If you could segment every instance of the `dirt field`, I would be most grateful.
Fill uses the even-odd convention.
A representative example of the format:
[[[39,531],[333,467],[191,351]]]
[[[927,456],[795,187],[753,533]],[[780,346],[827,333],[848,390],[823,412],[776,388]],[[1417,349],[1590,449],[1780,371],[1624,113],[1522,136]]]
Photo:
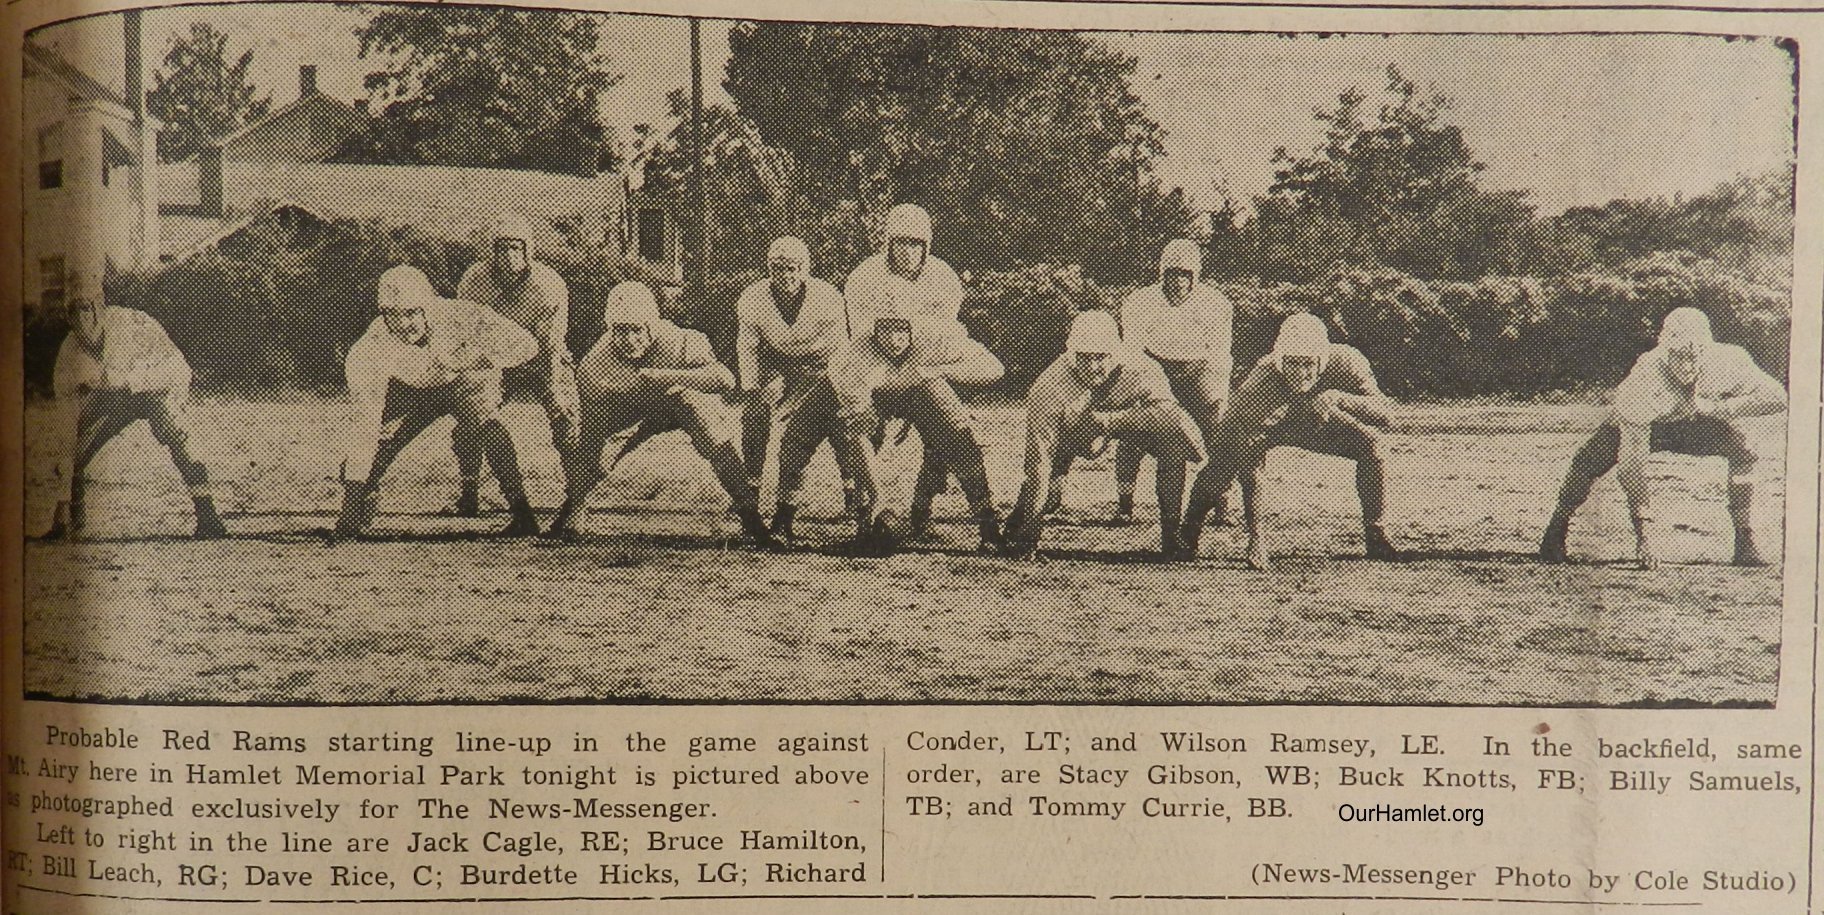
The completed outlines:
[[[377,539],[329,544],[347,406],[337,401],[255,404],[217,400],[194,404],[195,434],[235,540],[190,543],[188,502],[168,461],[140,425],[109,447],[92,469],[92,541],[26,547],[26,689],[36,695],[178,702],[354,702],[619,699],[1052,702],[1618,704],[1774,702],[1780,649],[1780,571],[1732,569],[1720,460],[1667,459],[1653,464],[1664,570],[1648,575],[1621,567],[1632,546],[1618,489],[1605,478],[1573,528],[1574,567],[1541,566],[1530,559],[1569,457],[1598,414],[1590,407],[1460,407],[1411,410],[1395,431],[1388,532],[1415,560],[1397,565],[1362,561],[1350,464],[1282,449],[1269,457],[1269,522],[1282,567],[1270,574],[1243,569],[1234,528],[1212,530],[1198,563],[1161,566],[1145,557],[1157,541],[1149,505],[1130,529],[1093,525],[1113,507],[1109,461],[1079,466],[1065,490],[1069,513],[1086,523],[1054,525],[1038,562],[979,557],[958,495],[945,497],[940,537],[903,556],[868,561],[815,552],[778,556],[727,547],[735,526],[703,465],[678,433],[647,444],[597,490],[581,543],[488,539],[504,516],[466,522],[436,514],[455,494],[446,427],[436,427],[406,453],[382,487]],[[27,530],[43,530],[53,508],[48,409],[28,409]],[[509,408],[538,507],[559,501],[554,457],[536,407]],[[1021,416],[999,407],[983,411],[990,467],[1004,502],[1016,494]],[[1763,552],[1779,556],[1783,423],[1757,420],[1767,446],[1759,516]],[[828,453],[816,460],[803,533],[831,541],[844,535]],[[903,505],[916,460],[915,441],[889,453],[894,499]]]

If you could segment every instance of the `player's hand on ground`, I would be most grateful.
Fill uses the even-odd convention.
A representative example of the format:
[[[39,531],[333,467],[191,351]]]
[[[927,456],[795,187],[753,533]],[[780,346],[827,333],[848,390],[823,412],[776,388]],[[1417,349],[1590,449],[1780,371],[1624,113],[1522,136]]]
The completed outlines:
[[[69,502],[59,502],[56,507],[51,525],[38,539],[46,541],[61,541],[74,538],[74,533]]]
[[[1249,568],[1259,571],[1271,571],[1272,565],[1265,537],[1260,535],[1250,536],[1245,555],[1245,562]]]
[[[1638,569],[1642,571],[1654,571],[1660,567],[1660,561],[1653,547],[1650,537],[1643,533],[1637,537],[1636,546],[1636,564]]]

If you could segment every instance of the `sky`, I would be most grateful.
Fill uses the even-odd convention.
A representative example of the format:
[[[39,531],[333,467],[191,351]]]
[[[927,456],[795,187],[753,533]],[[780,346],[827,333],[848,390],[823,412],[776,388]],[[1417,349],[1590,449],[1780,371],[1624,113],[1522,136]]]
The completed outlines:
[[[1322,136],[1312,110],[1333,107],[1339,94],[1354,85],[1378,100],[1389,63],[1424,88],[1435,88],[1456,101],[1450,117],[1483,162],[1485,188],[1527,190],[1543,214],[1623,198],[1699,193],[1736,176],[1765,173],[1791,161],[1793,107],[1792,60],[1771,42],[1674,35],[1558,36],[1287,35],[1260,33],[1103,33],[1100,40],[1137,60],[1133,87],[1168,134],[1160,175],[1204,207],[1216,207],[1227,197],[1244,204],[1271,184],[1275,149],[1307,153]],[[281,105],[295,99],[297,66],[314,62],[322,90],[349,101],[362,96],[361,81],[374,62],[359,60],[354,30],[366,17],[355,7],[314,3],[165,8],[147,11],[145,25],[147,64],[157,65],[174,34],[205,18],[230,35],[230,49],[254,48],[254,79]],[[603,46],[624,76],[603,102],[618,127],[668,123],[667,92],[688,86],[688,27],[684,20],[645,16],[606,15]],[[117,88],[120,83],[120,21],[112,15],[50,27],[33,35]],[[719,84],[728,53],[728,22],[707,21],[703,28],[707,102],[728,102]]]

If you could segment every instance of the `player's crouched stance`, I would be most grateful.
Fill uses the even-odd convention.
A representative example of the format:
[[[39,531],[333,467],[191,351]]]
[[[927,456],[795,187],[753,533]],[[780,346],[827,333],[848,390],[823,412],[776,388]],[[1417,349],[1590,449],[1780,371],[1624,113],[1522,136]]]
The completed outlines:
[[[1751,521],[1756,455],[1736,420],[1780,412],[1786,406],[1786,394],[1780,383],[1761,370],[1743,348],[1714,342],[1708,317],[1695,308],[1679,308],[1665,317],[1656,347],[1642,356],[1615,392],[1611,417],[1574,456],[1540,548],[1539,557],[1546,562],[1567,562],[1566,543],[1571,517],[1587,498],[1595,480],[1614,467],[1626,498],[1635,533],[1638,564],[1645,570],[1658,565],[1650,540],[1649,488],[1644,470],[1651,451],[1726,458],[1730,470],[1727,500],[1735,531],[1733,563],[1740,566],[1765,565],[1756,547]]]
[[[1008,527],[1009,553],[1030,556],[1039,544],[1049,488],[1059,483],[1075,458],[1099,455],[1112,442],[1156,458],[1162,554],[1167,558],[1179,557],[1178,537],[1187,463],[1202,461],[1201,432],[1195,421],[1173,400],[1170,383],[1155,361],[1130,351],[1122,342],[1112,315],[1094,310],[1076,315],[1066,341],[1066,353],[1040,374],[1029,391],[1025,470],[1026,478]]]
[[[1005,549],[999,516],[988,483],[982,449],[973,430],[974,419],[957,394],[955,385],[988,384],[1002,377],[1003,365],[978,343],[968,338],[961,325],[942,320],[914,319],[889,308],[876,314],[869,335],[852,340],[839,351],[831,363],[830,387],[837,405],[838,425],[846,444],[836,452],[839,460],[853,456],[859,463],[847,472],[856,482],[856,550],[863,553],[890,554],[906,534],[881,504],[880,474],[871,440],[886,419],[903,418],[917,430],[928,452],[955,475],[977,520],[983,548],[997,552]]]
[[[100,275],[74,275],[67,280],[71,331],[62,344],[54,368],[54,390],[57,399],[62,445],[57,473],[63,489],[46,540],[80,537],[86,524],[85,472],[103,446],[136,421],[145,419],[155,440],[167,449],[193,499],[196,522],[193,536],[199,539],[221,538],[227,533],[209,494],[207,469],[190,454],[183,412],[189,393],[192,370],[156,320],[140,311],[105,304]]]
[[[737,420],[723,397],[735,387],[732,373],[716,360],[706,336],[663,319],[651,290],[640,282],[623,282],[609,292],[604,319],[606,332],[577,366],[582,401],[581,431],[572,467],[567,468],[567,496],[547,535],[560,538],[576,536],[575,516],[584,509],[590,491],[603,479],[602,452],[610,436],[639,427],[632,441],[642,441],[671,430],[685,431],[735,505],[744,533],[759,545],[772,546],[775,542],[757,507],[757,494],[736,445]]]
[[[1272,352],[1258,361],[1233,397],[1230,412],[1223,418],[1219,445],[1195,481],[1180,540],[1184,558],[1195,557],[1204,524],[1219,497],[1239,474],[1244,502],[1244,519],[1249,539],[1246,561],[1251,568],[1266,570],[1270,565],[1269,550],[1259,522],[1260,473],[1267,453],[1276,446],[1288,446],[1355,460],[1366,554],[1369,559],[1391,560],[1400,558],[1382,530],[1385,486],[1385,459],[1378,427],[1389,424],[1391,404],[1379,389],[1367,359],[1354,347],[1330,342],[1323,321],[1309,314],[1296,314],[1284,320]]]
[[[479,443],[509,505],[512,520],[501,535],[524,536],[538,533],[538,522],[528,502],[513,440],[498,416],[502,403],[501,370],[527,362],[540,352],[536,339],[519,325],[476,303],[441,298],[420,270],[402,264],[383,273],[378,284],[379,316],[349,351],[346,366],[348,388],[356,417],[354,440],[343,468],[344,501],[335,532],[340,537],[358,536],[366,531],[375,517],[377,486],[388,468],[409,443],[444,415],[455,417],[457,438]]]
[[[999,513],[993,501],[973,417],[961,401],[955,388],[990,384],[1001,379],[1005,366],[969,335],[958,318],[964,295],[960,279],[948,264],[932,254],[932,227],[929,213],[915,204],[898,204],[889,211],[884,222],[885,247],[852,270],[844,290],[858,334],[833,355],[828,378],[843,443],[835,450],[838,461],[852,463],[844,475],[856,483],[857,552],[883,554],[928,523],[930,503],[946,475],[955,475],[976,518],[984,549],[1004,550]],[[918,430],[925,451],[914,493],[910,529],[897,529],[891,512],[883,512],[874,443],[885,419],[902,418]]]

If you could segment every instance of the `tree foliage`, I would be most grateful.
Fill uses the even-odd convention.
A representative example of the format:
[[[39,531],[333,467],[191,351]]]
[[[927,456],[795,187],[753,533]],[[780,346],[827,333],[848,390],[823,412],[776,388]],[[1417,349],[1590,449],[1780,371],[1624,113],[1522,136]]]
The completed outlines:
[[[1091,36],[1064,32],[750,22],[732,31],[724,86],[764,142],[791,154],[803,194],[821,212],[834,212],[847,203],[855,218],[848,250],[865,250],[878,240],[866,237],[893,203],[912,200],[931,210],[937,227],[936,253],[963,268],[992,269],[1047,261],[1083,264],[1093,275],[1124,277],[1149,273],[1160,243],[1187,230],[1191,218],[1181,195],[1163,189],[1154,173],[1165,135],[1128,84],[1136,61],[1110,50]]]
[[[1789,168],[1753,177],[1739,177],[1691,198],[1620,199],[1598,206],[1572,208],[1553,221],[1557,232],[1587,237],[1594,258],[1602,264],[1617,264],[1660,251],[1683,251],[1711,259],[1743,276],[1762,282],[1790,285],[1793,226],[1793,174]]]
[[[159,70],[153,74],[154,86],[146,95],[147,112],[163,125],[156,138],[158,155],[162,161],[177,161],[189,158],[216,139],[266,115],[270,108],[270,94],[262,94],[248,79],[254,52],[250,49],[231,59],[227,48],[228,36],[204,21],[191,24],[188,35],[173,35]]]
[[[599,94],[620,80],[601,49],[600,16],[557,11],[435,5],[384,7],[357,31],[362,59],[374,58],[381,66],[364,79],[371,106],[380,115],[365,148],[355,157],[396,163],[537,168],[553,171],[592,171],[612,162],[610,132],[599,112]]]
[[[1447,120],[1454,102],[1437,91],[1424,92],[1394,66],[1386,68],[1385,99],[1370,116],[1368,95],[1354,87],[1340,94],[1335,108],[1313,112],[1325,128],[1324,138],[1308,155],[1295,156],[1281,148],[1275,156],[1275,181],[1257,204],[1246,241],[1223,237],[1223,246],[1248,250],[1251,271],[1278,280],[1307,281],[1339,264],[1386,266],[1425,278],[1462,279],[1544,266],[1549,270],[1567,270],[1588,254],[1552,226],[1540,223],[1526,191],[1487,191],[1478,184],[1486,165],[1478,160],[1458,127]],[[1243,231],[1242,227],[1213,225],[1219,236]]]

